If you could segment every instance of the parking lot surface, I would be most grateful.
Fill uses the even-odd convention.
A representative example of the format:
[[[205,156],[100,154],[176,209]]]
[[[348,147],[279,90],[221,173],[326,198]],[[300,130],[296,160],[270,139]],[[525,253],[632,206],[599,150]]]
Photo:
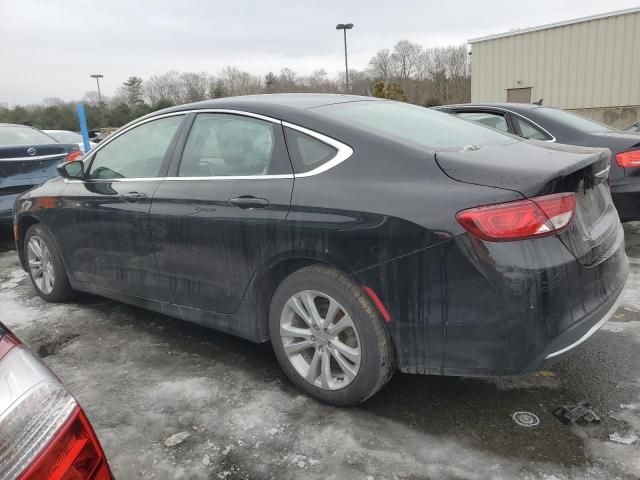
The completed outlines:
[[[301,394],[284,377],[268,344],[258,345],[168,317],[98,297],[84,295],[69,304],[48,304],[35,295],[5,232],[0,260],[0,318],[61,377],[83,406],[96,429],[117,479],[285,479],[289,478],[368,479],[638,479],[640,474],[640,427],[640,223],[625,224],[631,274],[623,305],[607,325],[560,363],[548,370],[521,377],[475,379],[396,375],[384,389],[360,407],[344,409],[326,406]],[[558,406],[574,404],[581,400],[588,400],[602,420],[599,424],[563,425],[552,413]],[[511,416],[517,411],[532,412],[541,420],[539,425],[530,429],[516,424]]]

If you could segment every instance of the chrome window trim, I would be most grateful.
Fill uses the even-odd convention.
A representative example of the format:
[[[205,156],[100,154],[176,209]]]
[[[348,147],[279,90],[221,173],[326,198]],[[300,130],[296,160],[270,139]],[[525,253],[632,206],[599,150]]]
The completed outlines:
[[[353,149],[349,146],[332,138],[309,129],[287,122],[282,122],[283,126],[299,131],[335,148],[337,151],[336,155],[330,160],[310,171],[302,173],[294,173],[295,178],[308,177],[322,173],[336,166],[346,160],[353,155]]]
[[[501,107],[491,106],[485,106],[479,105],[479,106],[467,108],[462,107],[460,111],[453,113],[463,113],[465,110],[471,113],[471,108],[490,110],[490,109],[501,111],[506,113],[510,113],[523,119],[537,128],[547,135],[552,138],[543,141],[547,142],[552,143],[557,141],[556,137],[547,130],[532,120],[519,113],[512,110],[506,109]],[[524,136],[519,138],[525,138]]]
[[[560,355],[569,351],[583,343],[599,330],[603,325],[609,321],[611,317],[615,314],[624,299],[624,287],[613,305],[605,314],[602,319],[595,324],[580,338],[569,345],[561,349],[546,355],[545,359],[550,359]],[[627,281],[625,278],[625,285]]]
[[[39,156],[16,157],[12,158],[7,158],[1,160],[3,161],[13,161],[36,160],[44,160],[56,158],[62,158],[68,155],[68,153],[62,153],[60,154],[55,154]]]
[[[337,152],[335,156],[323,164],[308,172],[287,174],[267,175],[230,176],[174,177],[128,178],[102,179],[79,180],[65,179],[64,183],[88,183],[146,182],[159,180],[178,181],[211,180],[242,180],[265,179],[290,179],[313,176],[324,172],[338,165],[353,155],[353,149],[349,146],[328,136],[301,126],[263,115],[239,110],[227,109],[203,108],[205,109],[192,109],[158,115],[143,119],[115,133],[103,141],[82,160],[83,162],[92,161],[99,150],[123,134],[143,124],[159,119],[173,116],[204,113],[222,113],[250,117],[270,122],[299,131],[335,148]]]

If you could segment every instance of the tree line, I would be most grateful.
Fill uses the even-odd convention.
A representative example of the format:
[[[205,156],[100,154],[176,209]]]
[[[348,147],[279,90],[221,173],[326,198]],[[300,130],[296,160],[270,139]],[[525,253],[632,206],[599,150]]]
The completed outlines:
[[[89,127],[93,129],[101,127],[118,127],[140,116],[162,108],[214,98],[265,93],[300,92],[345,93],[345,72],[333,78],[322,68],[308,75],[300,75],[288,68],[282,68],[279,73],[269,72],[263,76],[253,74],[233,66],[226,66],[216,74],[171,71],[144,79],[133,75],[125,80],[112,97],[102,97],[101,102],[97,92],[87,92],[83,98]],[[470,64],[466,45],[428,48],[402,39],[391,49],[380,50],[371,58],[366,70],[349,70],[349,94],[387,98],[427,106],[470,101]],[[66,102],[58,98],[48,98],[38,105],[17,106],[10,108],[0,106],[0,122],[25,124],[47,129],[79,130],[75,110],[75,102]]]

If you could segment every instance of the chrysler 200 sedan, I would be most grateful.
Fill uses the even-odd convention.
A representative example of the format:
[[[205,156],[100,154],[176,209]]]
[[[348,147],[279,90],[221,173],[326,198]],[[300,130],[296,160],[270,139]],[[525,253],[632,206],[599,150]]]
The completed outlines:
[[[290,94],[221,99],[167,109],[136,120],[100,144],[85,159],[60,165],[60,176],[18,198],[13,228],[21,261],[39,295],[50,302],[64,301],[75,291],[92,292],[260,342],[270,341],[283,369],[294,384],[317,399],[337,405],[359,404],[385,385],[395,369],[410,373],[471,376],[517,374],[534,370],[556,360],[594,333],[616,310],[628,273],[623,231],[608,188],[609,151],[557,145],[540,145],[426,108],[365,97],[311,94]]]

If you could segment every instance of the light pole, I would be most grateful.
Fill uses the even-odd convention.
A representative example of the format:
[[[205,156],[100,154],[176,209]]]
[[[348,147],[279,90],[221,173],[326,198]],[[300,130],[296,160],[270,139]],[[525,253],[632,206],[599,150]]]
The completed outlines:
[[[343,24],[341,23],[336,26],[336,30],[343,30],[344,38],[344,44],[345,58],[346,88],[347,94],[349,90],[348,62],[347,57],[347,47],[346,32],[348,29],[352,29],[354,25],[351,23]]]
[[[99,98],[99,104],[101,116],[102,126],[103,127],[105,126],[104,121],[104,115],[100,88],[99,79],[105,77],[101,74],[91,74],[90,77],[96,79],[97,86]]]

